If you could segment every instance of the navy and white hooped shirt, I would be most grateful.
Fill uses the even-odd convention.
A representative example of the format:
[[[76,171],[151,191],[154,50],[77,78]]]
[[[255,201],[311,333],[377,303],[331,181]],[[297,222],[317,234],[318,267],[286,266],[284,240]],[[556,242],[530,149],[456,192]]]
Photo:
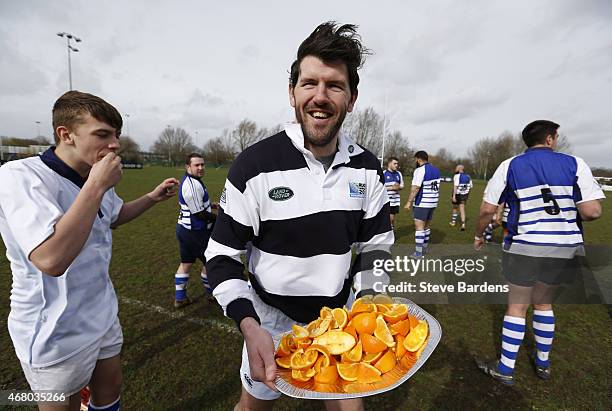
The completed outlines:
[[[394,171],[384,170],[384,175],[385,183],[385,187],[392,186],[398,183],[400,188],[404,187],[403,177],[399,171]],[[387,190],[387,194],[389,198],[391,208],[392,207],[400,205],[400,197],[399,190]]]
[[[180,182],[179,194],[178,198],[180,207],[180,211],[177,223],[187,229],[192,230],[210,230],[212,227],[212,223],[208,223],[192,215],[204,211],[211,212],[211,206],[208,192],[204,184],[200,179],[189,174],[185,173]]]
[[[468,174],[462,173],[456,173],[453,178],[453,183],[456,187],[456,194],[464,195],[468,195],[472,187],[472,182],[471,178]]]
[[[415,169],[413,176],[412,185],[415,186],[419,186],[420,188],[414,200],[414,207],[433,208],[437,207],[439,197],[440,173],[438,169],[429,163],[426,163]]]
[[[503,247],[506,252],[537,257],[571,258],[584,254],[584,244],[581,221],[576,205],[582,202],[605,198],[603,191],[594,179],[588,166],[581,158],[557,152],[545,147],[529,148],[525,153],[502,162],[485,189],[484,202],[497,205],[505,200],[508,209],[507,222],[508,235],[504,238]]]

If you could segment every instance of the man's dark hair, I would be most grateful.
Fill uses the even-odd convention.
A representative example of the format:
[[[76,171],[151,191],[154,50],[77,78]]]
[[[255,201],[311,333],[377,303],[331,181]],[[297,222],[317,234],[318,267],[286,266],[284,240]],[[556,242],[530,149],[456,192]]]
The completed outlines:
[[[185,165],[188,166],[191,164],[191,159],[194,158],[204,158],[202,154],[194,152],[189,154],[188,154],[185,159]]]
[[[544,144],[548,135],[555,136],[559,127],[559,124],[546,120],[537,120],[530,123],[526,126],[522,132],[522,138],[528,148],[538,144]]]
[[[387,164],[388,164],[393,161],[398,161],[399,163],[399,159],[398,158],[394,156],[390,156],[389,158],[388,156]]]
[[[55,103],[52,110],[52,120],[55,141],[59,144],[59,137],[56,131],[59,126],[63,126],[73,131],[76,125],[83,123],[86,116],[89,114],[97,120],[106,123],[117,130],[117,135],[120,135],[123,123],[121,115],[116,108],[98,96],[74,90],[67,92],[60,97]]]
[[[303,59],[308,56],[314,56],[327,63],[336,61],[340,61],[346,64],[349,78],[349,83],[350,89],[353,94],[357,91],[359,80],[358,69],[361,68],[365,60],[365,55],[371,54],[371,51],[361,45],[361,37],[356,33],[357,25],[345,24],[340,26],[334,21],[329,21],[319,25],[301,44],[298,49],[297,58],[291,65],[290,82],[291,86],[295,87],[297,83],[300,72],[300,64]]]
[[[420,150],[421,151],[417,151],[414,156],[415,158],[420,159],[424,161],[428,161],[428,155],[426,151]]]

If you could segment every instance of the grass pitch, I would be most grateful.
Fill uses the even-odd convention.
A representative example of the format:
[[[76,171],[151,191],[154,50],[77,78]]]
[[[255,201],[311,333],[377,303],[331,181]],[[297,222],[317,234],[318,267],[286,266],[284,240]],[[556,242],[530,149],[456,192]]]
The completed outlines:
[[[173,306],[175,273],[179,260],[175,229],[178,207],[176,200],[170,200],[153,208],[135,221],[115,230],[111,276],[119,297],[120,317],[125,338],[122,359],[124,379],[122,405],[125,410],[231,410],[239,397],[241,385],[238,377],[242,339],[231,321],[223,317],[220,307],[206,301],[198,276],[199,266],[193,267],[189,294],[196,302],[177,313]],[[393,391],[365,399],[366,409],[389,410],[432,409],[610,409],[612,386],[609,368],[612,364],[612,342],[610,308],[602,305],[572,305],[556,306],[557,330],[551,357],[554,378],[546,384],[536,378],[527,359],[534,344],[530,326],[517,360],[516,372],[517,384],[513,387],[505,387],[483,375],[474,367],[473,356],[497,357],[500,344],[501,323],[505,307],[500,305],[425,305],[425,309],[435,316],[442,325],[443,338],[430,359],[407,383]],[[6,329],[10,300],[11,276],[3,245],[0,245],[0,323],[4,330],[0,335],[0,390],[28,389]],[[442,184],[441,201],[433,220],[432,243],[472,244],[474,225],[484,186],[484,182],[477,182],[467,204],[468,229],[465,233],[448,226],[450,215],[450,183]],[[182,170],[148,166],[143,170],[125,170],[123,179],[116,189],[126,202],[147,192],[165,177],[181,177]],[[588,244],[612,244],[612,199],[604,200],[604,218],[584,225]],[[397,243],[410,244],[414,243],[414,226],[408,213],[403,209],[396,224]],[[204,179],[213,200],[217,202],[228,170],[208,168]],[[323,404],[282,397],[275,406],[281,410],[321,410]],[[402,193],[402,206],[406,200],[406,188]]]

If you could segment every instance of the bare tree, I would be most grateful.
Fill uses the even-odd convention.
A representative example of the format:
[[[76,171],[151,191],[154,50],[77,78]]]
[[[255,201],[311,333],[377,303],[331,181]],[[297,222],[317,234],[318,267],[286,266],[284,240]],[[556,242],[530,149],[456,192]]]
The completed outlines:
[[[120,147],[118,153],[121,157],[122,161],[128,163],[142,163],[143,159],[140,153],[140,147],[130,136],[126,136],[122,135],[119,141]]]
[[[434,165],[444,174],[453,174],[455,168],[458,163],[456,158],[445,148],[441,148],[435,154],[430,156],[430,162]]]
[[[398,158],[400,170],[405,174],[413,172],[414,166],[414,152],[409,143],[408,139],[398,131],[394,131],[387,136],[385,148],[385,159],[383,159],[383,168],[385,168],[388,158],[392,156]]]
[[[217,165],[228,164],[232,162],[234,158],[234,154],[233,145],[230,137],[230,133],[225,129],[223,135],[206,142],[204,146],[204,152],[203,154],[206,161]]]
[[[558,138],[556,147],[556,151],[568,154],[572,154],[572,146],[567,136],[563,134],[560,134]]]
[[[182,128],[179,127],[175,128],[168,127],[159,135],[152,148],[153,152],[164,155],[167,155],[169,164],[173,165],[180,164],[186,156],[189,153],[197,150],[190,135]]]

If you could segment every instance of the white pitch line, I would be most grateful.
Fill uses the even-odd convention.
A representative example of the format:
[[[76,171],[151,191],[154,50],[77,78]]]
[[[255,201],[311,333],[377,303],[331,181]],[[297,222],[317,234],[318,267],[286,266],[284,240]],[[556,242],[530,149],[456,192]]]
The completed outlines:
[[[126,304],[135,306],[146,309],[148,311],[155,312],[174,319],[178,319],[203,326],[212,326],[220,329],[234,335],[242,336],[238,329],[233,326],[218,320],[212,319],[206,319],[190,317],[180,311],[172,311],[162,307],[126,297],[119,297],[119,301]]]

